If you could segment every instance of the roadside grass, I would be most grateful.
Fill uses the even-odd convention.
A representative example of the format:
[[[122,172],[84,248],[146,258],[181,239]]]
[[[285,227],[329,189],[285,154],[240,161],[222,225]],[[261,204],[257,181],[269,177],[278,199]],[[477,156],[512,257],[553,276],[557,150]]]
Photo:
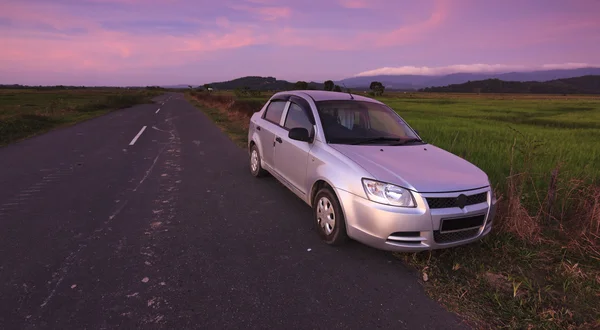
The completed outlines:
[[[60,127],[69,125],[101,115],[113,110],[125,108],[144,103],[152,103],[151,98],[163,92],[137,89],[97,88],[86,88],[84,89],[68,90],[0,89],[0,146],[13,142]]]
[[[492,233],[477,243],[455,248],[417,253],[394,253],[396,257],[418,270],[426,291],[450,310],[459,314],[476,328],[563,329],[600,329],[600,167],[600,98],[584,96],[502,95],[395,93],[387,93],[380,100],[391,106],[416,129],[425,140],[454,153],[476,164],[488,173],[499,199],[499,207]],[[246,147],[248,121],[252,111],[257,111],[268,97],[236,99],[230,92],[214,93],[187,93],[187,98],[206,113],[242,147]]]
[[[546,329],[591,329],[599,327],[600,302],[598,295],[600,291],[600,275],[598,262],[590,259],[584,255],[574,253],[556,241],[545,240],[542,244],[531,244],[510,234],[496,230],[488,237],[477,243],[445,250],[410,254],[395,253],[397,257],[419,270],[426,291],[449,310],[460,315],[475,328]]]
[[[264,101],[253,99],[237,99],[231,95],[227,94],[212,94],[195,92],[185,94],[186,99],[196,106],[204,111],[239,147],[243,148],[247,148],[247,139],[249,120],[251,114],[261,108]]]

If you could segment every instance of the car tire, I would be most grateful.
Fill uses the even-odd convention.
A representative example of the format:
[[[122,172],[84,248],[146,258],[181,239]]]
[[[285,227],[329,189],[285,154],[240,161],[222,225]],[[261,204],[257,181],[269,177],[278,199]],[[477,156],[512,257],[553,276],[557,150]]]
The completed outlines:
[[[261,157],[258,148],[254,143],[250,149],[249,157],[251,174],[255,177],[263,177],[267,175],[267,171],[261,167]]]
[[[346,242],[348,239],[346,228],[345,218],[338,200],[332,189],[328,187],[324,187],[319,190],[315,196],[313,204],[313,209],[314,219],[317,231],[321,239],[326,243],[330,245],[340,245]]]

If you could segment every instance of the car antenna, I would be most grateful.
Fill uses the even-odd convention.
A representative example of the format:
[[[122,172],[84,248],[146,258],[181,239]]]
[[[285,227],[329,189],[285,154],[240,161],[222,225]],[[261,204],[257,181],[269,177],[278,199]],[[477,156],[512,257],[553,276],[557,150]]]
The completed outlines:
[[[346,84],[342,82],[343,85],[346,90],[349,94],[352,100],[353,99],[354,99],[353,95],[351,94],[349,90],[345,85]]]

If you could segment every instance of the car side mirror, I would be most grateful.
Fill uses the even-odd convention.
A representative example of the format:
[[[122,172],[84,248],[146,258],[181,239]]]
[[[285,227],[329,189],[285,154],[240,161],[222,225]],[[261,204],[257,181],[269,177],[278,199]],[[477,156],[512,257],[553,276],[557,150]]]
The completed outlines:
[[[289,130],[288,137],[293,140],[308,142],[312,140],[310,136],[309,132],[306,128],[296,127]]]

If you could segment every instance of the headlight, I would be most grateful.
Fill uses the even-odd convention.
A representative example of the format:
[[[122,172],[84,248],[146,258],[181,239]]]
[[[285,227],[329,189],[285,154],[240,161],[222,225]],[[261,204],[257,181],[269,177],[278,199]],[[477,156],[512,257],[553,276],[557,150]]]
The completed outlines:
[[[416,204],[410,191],[404,188],[390,184],[367,179],[362,179],[363,186],[368,197],[372,201],[393,206],[408,207],[416,207]]]

